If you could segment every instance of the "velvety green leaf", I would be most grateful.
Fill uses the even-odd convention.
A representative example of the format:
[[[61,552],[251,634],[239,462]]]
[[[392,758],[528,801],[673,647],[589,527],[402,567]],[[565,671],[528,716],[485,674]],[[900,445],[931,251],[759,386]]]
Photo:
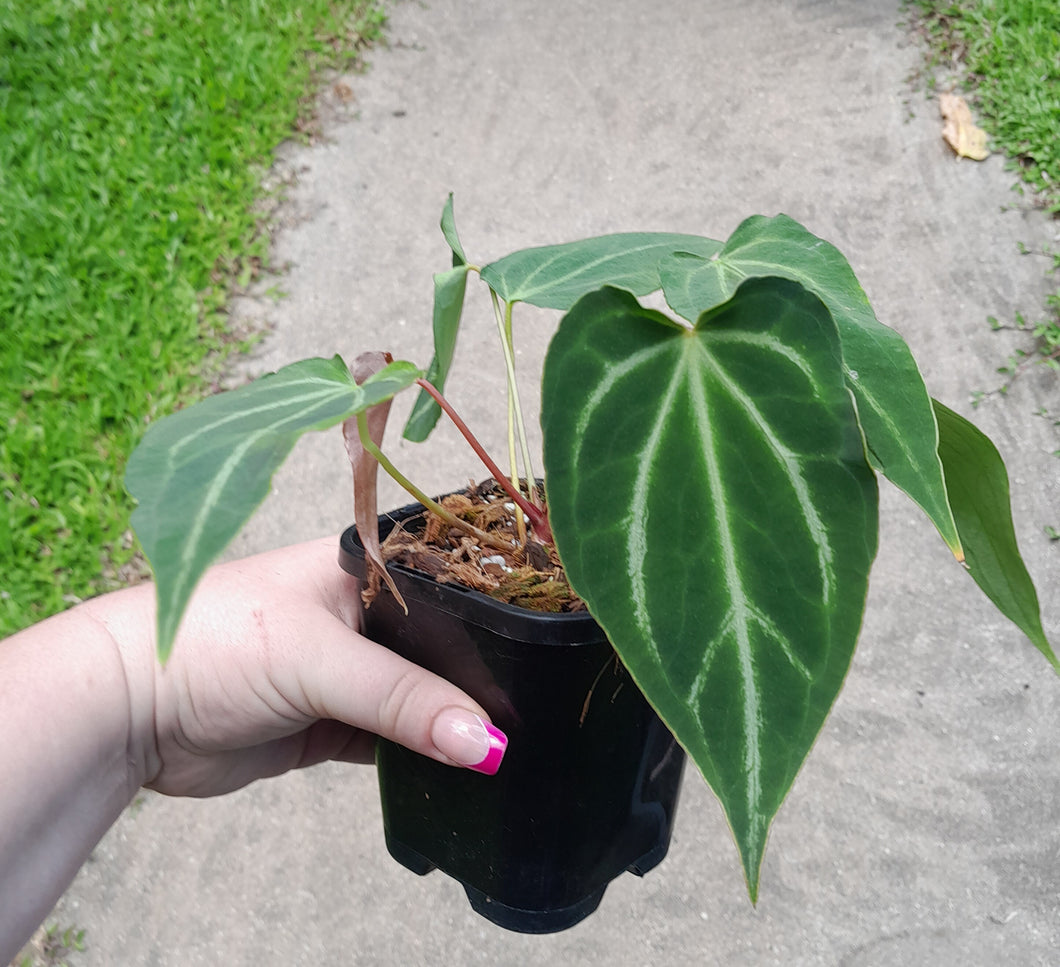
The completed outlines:
[[[753,899],[768,828],[840,689],[858,636],[876,540],[877,492],[843,370],[836,326],[821,301],[797,284],[777,278],[745,282],[728,302],[701,316],[693,331],[641,306],[629,293],[609,288],[587,295],[564,318],[547,354],[542,389],[546,486],[554,537],[571,582],[608,635],[626,666],[720,797],[740,851]]]
[[[155,574],[158,598],[158,650],[163,660],[170,652],[184,609],[199,578],[241,528],[268,493],[271,479],[301,434],[339,424],[351,414],[379,403],[413,382],[420,372],[409,363],[395,362],[358,387],[340,358],[303,360],[232,391],[210,397],[153,424],[129,460],[125,481],[128,492],[139,502],[131,521]]]
[[[453,196],[451,192],[443,209],[441,220],[441,229],[444,237],[452,252],[453,267],[466,265],[467,259],[457,233],[453,208]]]
[[[899,334],[879,322],[845,257],[833,246],[785,215],[772,218],[753,216],[740,225],[714,259],[708,260],[684,253],[668,258],[660,267],[664,293],[672,309],[693,323],[701,312],[725,301],[746,278],[777,276],[797,281],[821,298],[831,312],[839,331],[849,387],[855,396],[871,464],[905,492],[924,510],[958,560],[964,555],[950,508],[937,451],[937,428],[927,391],[909,348]]]
[[[1037,594],[1019,551],[1011,515],[1008,478],[1002,458],[988,437],[971,423],[933,399],[939,430],[939,450],[953,511],[966,555],[966,565],[971,576],[999,610],[1019,627],[1060,673],[1060,661],[1048,642],[1042,625]]]
[[[449,270],[434,276],[434,308],[433,312],[434,354],[426,375],[427,380],[441,392],[443,392],[455,352],[465,293],[468,268],[467,264],[460,264]],[[404,438],[414,442],[421,442],[427,439],[436,424],[441,413],[440,405],[425,391],[421,390],[404,429]]]
[[[689,252],[707,259],[721,248],[720,242],[698,236],[661,233],[625,233],[597,237],[563,244],[527,249],[513,253],[484,267],[481,272],[482,279],[505,301],[510,303],[523,302],[546,308],[567,310],[583,295],[605,285],[618,286],[640,296],[658,290],[661,285],[658,268],[661,259],[675,252]]]

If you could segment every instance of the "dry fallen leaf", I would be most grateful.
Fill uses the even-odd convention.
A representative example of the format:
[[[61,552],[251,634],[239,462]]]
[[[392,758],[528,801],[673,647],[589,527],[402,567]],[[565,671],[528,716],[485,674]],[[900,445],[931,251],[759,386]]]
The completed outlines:
[[[940,111],[944,120],[943,137],[958,156],[980,161],[988,157],[990,152],[987,146],[987,134],[974,124],[970,109],[963,98],[953,93],[944,93],[939,96]]]

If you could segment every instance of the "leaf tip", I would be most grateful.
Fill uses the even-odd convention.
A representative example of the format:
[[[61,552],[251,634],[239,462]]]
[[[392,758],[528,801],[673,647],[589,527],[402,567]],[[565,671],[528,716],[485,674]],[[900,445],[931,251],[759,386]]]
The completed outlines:
[[[408,607],[389,572],[384,568],[382,572],[382,576],[390,591],[398,604],[402,609],[407,618],[409,611]]]
[[[163,627],[160,620],[156,633],[157,638],[156,649],[156,655],[160,666],[164,669],[172,653],[174,644],[175,634],[173,631]]]

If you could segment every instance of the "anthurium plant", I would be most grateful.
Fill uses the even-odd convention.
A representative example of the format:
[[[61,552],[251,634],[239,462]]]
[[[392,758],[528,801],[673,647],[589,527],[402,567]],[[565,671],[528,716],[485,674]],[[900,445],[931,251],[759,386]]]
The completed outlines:
[[[620,234],[519,251],[480,267],[469,261],[456,233],[451,197],[441,217],[452,265],[434,277],[434,355],[427,368],[378,356],[356,375],[339,357],[308,359],[164,418],[151,428],[129,462],[126,487],[139,503],[133,523],[157,578],[159,655],[166,659],[194,584],[267,495],[272,475],[303,433],[342,424],[359,477],[357,519],[362,532],[375,526],[371,476],[377,461],[432,507],[387,459],[379,443],[387,403],[396,393],[421,387],[404,435],[422,442],[437,421],[457,342],[467,281],[474,275],[487,286],[508,368],[511,473],[528,525],[527,540],[553,541],[570,583],[604,630],[634,679],[697,765],[725,808],[754,901],[769,827],[840,690],[858,638],[877,541],[877,474],[882,473],[919,505],[970,577],[1060,673],[1060,663],[1044,634],[1036,592],[1016,546],[1004,464],[991,442],[968,421],[929,397],[906,342],[878,320],[841,252],[787,217],[750,217],[724,243],[697,236],[654,233]],[[534,498],[534,472],[518,405],[513,353],[513,308],[522,302],[564,313],[547,351],[541,386],[545,501]],[[646,307],[639,299],[661,290],[670,314]]]

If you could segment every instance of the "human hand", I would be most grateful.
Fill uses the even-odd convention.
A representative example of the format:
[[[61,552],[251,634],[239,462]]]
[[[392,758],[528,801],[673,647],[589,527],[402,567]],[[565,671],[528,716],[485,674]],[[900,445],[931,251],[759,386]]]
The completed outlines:
[[[336,538],[311,542],[211,568],[195,594],[166,667],[144,652],[123,648],[129,684],[152,690],[153,726],[145,730],[145,786],[170,795],[211,796],[237,789],[252,781],[328,760],[371,761],[377,734],[441,761],[495,773],[508,740],[490,724],[484,710],[458,688],[359,635],[360,597],[356,580],[338,568]],[[130,621],[136,626],[154,628],[153,588],[144,587],[135,606],[142,612]]]
[[[95,844],[143,784],[171,795],[208,796],[229,792],[255,780],[330,759],[368,761],[377,734],[441,761],[495,773],[507,743],[502,733],[487,724],[485,712],[460,689],[359,635],[360,590],[337,564],[337,539],[312,542],[211,568],[194,595],[166,667],[156,660],[154,586],[142,585],[89,600],[0,642],[0,907],[0,964],[6,964],[55,902]]]

